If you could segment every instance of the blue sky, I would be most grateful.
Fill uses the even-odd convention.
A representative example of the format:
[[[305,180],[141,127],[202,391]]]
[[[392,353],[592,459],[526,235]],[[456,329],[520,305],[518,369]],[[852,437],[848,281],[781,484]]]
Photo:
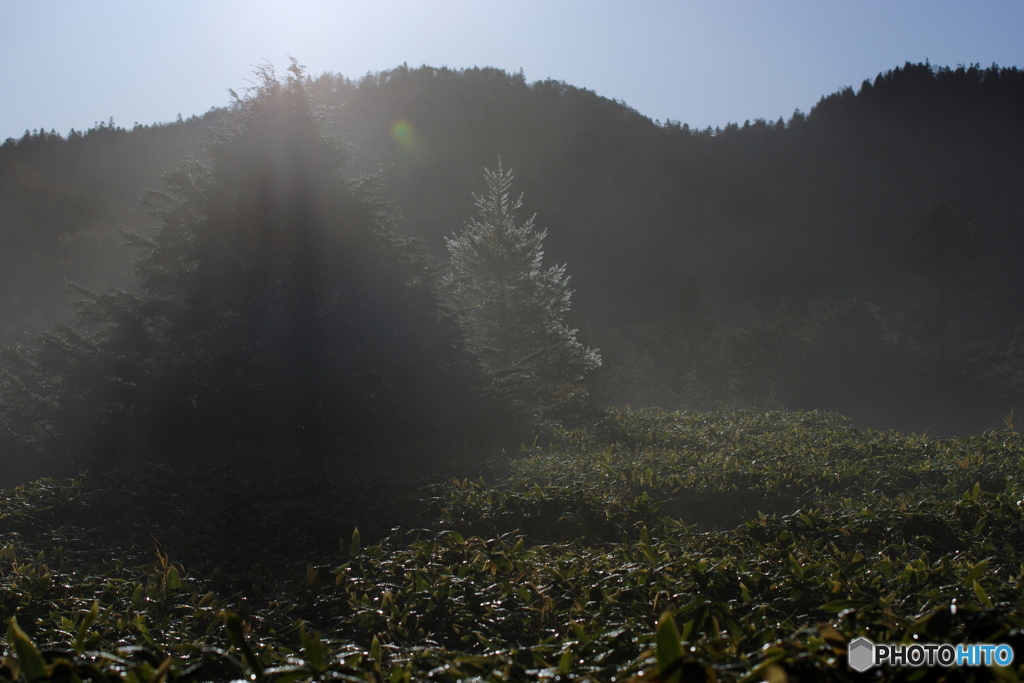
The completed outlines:
[[[4,27],[0,48],[0,139],[19,136],[27,129],[83,129],[112,117],[119,126],[167,121],[228,103],[227,88],[243,89],[254,65],[266,59],[283,68],[292,54],[314,74],[330,71],[354,77],[402,64],[459,67],[490,66],[524,73],[529,81],[553,78],[621,100],[653,119],[674,119],[698,127],[790,115],[797,107],[807,112],[821,96],[909,61],[953,66],[974,63],[1024,67],[1024,1],[858,0],[854,2],[769,0],[643,1],[397,1],[295,0],[288,2],[221,0],[160,2],[0,0],[0,21]]]

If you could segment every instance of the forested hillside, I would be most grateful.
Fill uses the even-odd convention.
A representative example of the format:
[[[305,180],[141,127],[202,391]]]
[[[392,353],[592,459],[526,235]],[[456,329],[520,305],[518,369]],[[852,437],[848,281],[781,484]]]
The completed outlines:
[[[677,121],[659,122],[579,87],[488,69],[399,68],[355,81],[327,74],[311,83],[333,110],[338,129],[354,147],[353,166],[360,171],[383,170],[382,187],[405,217],[398,229],[423,238],[439,261],[444,257],[444,237],[461,228],[471,214],[480,171],[500,156],[525,194],[524,208],[549,230],[547,257],[570,265],[578,325],[608,351],[602,395],[608,400],[692,406],[708,402],[837,409],[869,422],[937,390],[921,378],[936,380],[943,405],[873,425],[935,430],[958,414],[964,430],[997,425],[1019,396],[1020,382],[1010,341],[1024,309],[1024,281],[1015,255],[1022,252],[1024,212],[1016,193],[1024,178],[1024,75],[1017,68],[946,68],[911,63],[824,98],[806,115],[796,112],[789,120],[744,122],[713,130],[693,130]],[[12,241],[18,260],[54,252],[75,235],[146,228],[136,201],[147,187],[160,187],[159,174],[187,153],[201,154],[205,130],[223,119],[223,110],[177,123],[121,129],[110,121],[82,134],[29,133],[0,147],[0,162],[50,189],[45,196],[3,203],[4,234],[36,232],[36,247]],[[986,276],[969,293],[973,299],[948,322],[969,331],[958,343],[955,368],[937,366],[928,355],[933,340],[915,338],[904,324],[915,301],[915,274],[893,257],[936,203],[951,208],[977,245],[976,258]],[[58,309],[57,283],[64,277],[94,285],[121,277],[104,254],[76,251],[72,263],[58,262],[49,287],[5,277],[5,316],[27,315],[33,302],[44,318]],[[804,386],[817,371],[802,364],[823,356],[862,386]],[[904,388],[876,387],[874,380],[916,363],[921,369],[899,379]],[[24,222],[23,202],[32,200],[39,225],[66,222],[66,231]],[[868,340],[845,352],[829,346],[828,335]],[[875,390],[874,413],[850,398]],[[86,202],[89,207],[57,219],[70,201]],[[965,389],[981,375],[995,378]],[[956,397],[973,407],[965,414]]]

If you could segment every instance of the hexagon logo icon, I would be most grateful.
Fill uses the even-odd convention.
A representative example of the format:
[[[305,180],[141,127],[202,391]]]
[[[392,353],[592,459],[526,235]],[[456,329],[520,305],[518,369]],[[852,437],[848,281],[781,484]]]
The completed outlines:
[[[868,639],[863,637],[859,637],[849,643],[848,652],[848,662],[850,667],[859,672],[864,672],[873,666],[874,662],[874,644]]]

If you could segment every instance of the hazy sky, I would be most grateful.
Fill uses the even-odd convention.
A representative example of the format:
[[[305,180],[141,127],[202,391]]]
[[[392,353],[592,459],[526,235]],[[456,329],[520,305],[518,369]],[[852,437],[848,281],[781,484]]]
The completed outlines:
[[[228,103],[227,88],[244,88],[252,65],[268,59],[283,70],[292,54],[315,76],[328,70],[354,77],[402,64],[453,67],[490,66],[524,73],[529,81],[553,78],[621,100],[653,119],[675,119],[701,128],[757,118],[789,117],[797,107],[807,112],[821,96],[909,61],[955,66],[961,64],[1024,66],[1024,0],[860,0],[845,2],[827,0],[571,1],[318,0],[264,1],[219,0],[160,2],[0,0],[0,82],[0,139],[19,136],[27,129],[84,129],[111,116],[119,126],[167,121]]]

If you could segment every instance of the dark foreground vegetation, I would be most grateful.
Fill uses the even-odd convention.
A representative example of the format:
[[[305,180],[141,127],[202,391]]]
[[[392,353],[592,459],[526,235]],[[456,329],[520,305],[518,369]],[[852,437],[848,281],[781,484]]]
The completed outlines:
[[[948,440],[857,430],[835,415],[737,412],[671,414],[650,410],[614,413],[575,430],[549,423],[521,452],[482,454],[421,444],[412,461],[431,463],[413,471],[408,453],[394,453],[370,463],[355,452],[317,459],[307,454],[250,449],[212,465],[202,457],[92,471],[67,484],[45,480],[4,492],[0,506],[0,608],[36,646],[12,628],[3,679],[32,680],[43,672],[60,680],[393,680],[620,680],[658,670],[655,625],[665,611],[674,616],[683,644],[683,680],[879,680],[855,674],[845,663],[846,643],[862,634],[878,642],[1007,642],[1024,652],[1021,575],[1024,522],[1021,511],[1024,439],[1010,430]],[[1021,669],[893,670],[882,670],[883,680],[1015,680]]]

